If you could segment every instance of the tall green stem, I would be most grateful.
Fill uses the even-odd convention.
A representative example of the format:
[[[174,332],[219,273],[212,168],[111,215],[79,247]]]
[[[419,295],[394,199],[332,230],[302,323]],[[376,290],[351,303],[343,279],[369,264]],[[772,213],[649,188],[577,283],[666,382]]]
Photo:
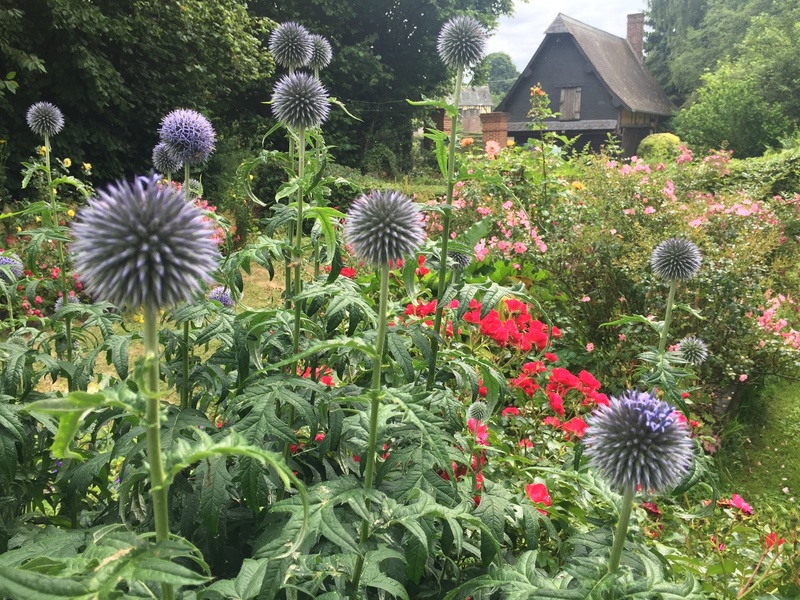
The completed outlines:
[[[658,352],[662,356],[666,348],[666,343],[669,329],[671,322],[673,307],[677,284],[677,281],[673,279],[670,284],[670,288],[666,308],[666,312],[660,339]]]
[[[385,345],[387,322],[389,276],[389,265],[385,264],[381,266],[381,282],[378,317],[378,324],[376,346],[376,356],[373,368],[370,414],[364,487],[368,490],[372,489],[374,478],[377,451],[378,415],[381,397],[380,393],[382,369],[382,362]],[[364,564],[364,556],[360,554],[357,560],[352,579],[350,597],[354,599],[358,597],[358,587]],[[359,544],[363,549],[369,537],[370,522],[363,518],[361,527]]]
[[[609,573],[615,572],[619,566],[630,517],[635,493],[635,487],[629,487],[624,493],[622,507],[620,511],[619,518],[614,537],[609,564]]]
[[[190,358],[190,322],[186,321],[183,327],[183,342],[184,350],[182,358],[182,366],[183,384],[181,389],[180,404],[180,408],[185,410],[189,405],[189,393],[190,389],[189,380]],[[190,195],[190,166],[187,160],[184,165],[184,180],[183,185],[187,200],[191,200]]]
[[[150,481],[155,524],[156,542],[169,539],[168,487],[165,483],[165,476],[162,458],[162,450],[160,436],[159,360],[158,331],[158,311],[156,307],[149,306],[144,308],[144,339],[146,366],[146,417],[147,459],[150,469]],[[162,584],[162,599],[174,600],[174,590],[171,584]]]
[[[458,110],[462,85],[463,67],[458,67],[456,77],[454,95],[454,104],[457,110],[451,122],[451,132],[449,137],[446,207],[443,217],[442,235],[437,296],[438,300],[435,314],[434,329],[435,336],[431,339],[431,357],[429,363],[427,382],[427,388],[431,389],[435,379],[436,364],[438,355],[438,336],[441,331],[442,319],[444,307],[442,300],[445,291],[447,268],[447,253],[450,236],[450,212],[455,184],[454,178],[455,170],[455,158],[457,133],[459,122],[459,114]]]
[[[298,188],[297,199],[297,219],[295,227],[295,247],[293,260],[295,264],[294,271],[294,296],[298,297],[302,290],[302,280],[301,276],[302,260],[303,207],[303,186],[302,182],[305,172],[305,128],[300,128],[298,135],[299,142],[298,147],[298,179],[300,183]],[[302,302],[294,300],[294,316],[293,349],[296,355],[299,351],[300,328],[302,313]]]

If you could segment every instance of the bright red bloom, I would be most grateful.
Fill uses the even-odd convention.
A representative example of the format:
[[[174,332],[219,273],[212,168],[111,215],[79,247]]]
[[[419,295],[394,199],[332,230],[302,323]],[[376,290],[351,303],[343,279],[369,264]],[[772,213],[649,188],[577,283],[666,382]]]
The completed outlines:
[[[563,424],[561,428],[566,433],[575,435],[577,438],[581,438],[584,436],[586,428],[588,427],[587,423],[580,417],[574,417],[568,421]]]
[[[406,315],[411,315],[419,317],[425,317],[435,313],[437,304],[437,300],[435,299],[428,303],[419,300],[417,304],[408,304],[404,313]]]
[[[324,441],[325,437],[325,433],[321,432],[316,434],[314,439],[315,439],[316,442],[320,442]]]
[[[544,358],[550,362],[557,362],[558,360],[558,356],[552,353],[545,353]]]
[[[642,502],[642,508],[651,516],[657,520],[662,517],[662,511],[658,508],[657,504],[650,502]]]
[[[355,268],[349,267],[342,267],[340,274],[345,277],[352,279],[356,278],[356,272]]]
[[[481,378],[478,382],[478,395],[483,398],[486,398],[488,390],[487,389],[483,384],[483,380]]]
[[[563,406],[563,401],[560,395],[554,392],[548,392],[547,394],[550,406],[557,414],[562,417],[566,414]]]
[[[601,385],[599,381],[590,373],[588,371],[582,370],[578,376],[580,380],[588,390],[593,391],[599,390]]]
[[[543,422],[545,425],[549,425],[555,428],[559,428],[561,424],[560,420],[556,417],[550,416],[543,418]]]
[[[512,406],[508,406],[510,407],[506,407],[501,413],[501,416],[519,416],[520,413],[518,408]]]
[[[766,548],[768,549],[777,548],[785,542],[785,539],[783,538],[778,539],[776,532],[770,532],[765,539]]]
[[[530,500],[535,504],[543,504],[548,507],[551,506],[551,498],[545,484],[539,483],[534,484],[526,484],[526,493]],[[545,515],[547,514],[547,510],[537,507],[537,510],[541,513]]]
[[[519,447],[525,449],[529,449],[534,447],[533,443],[530,439],[526,438],[519,441]]]
[[[428,268],[424,266],[426,260],[425,256],[421,254],[418,258],[418,267],[415,272],[418,277],[421,277],[428,274],[430,272]]]

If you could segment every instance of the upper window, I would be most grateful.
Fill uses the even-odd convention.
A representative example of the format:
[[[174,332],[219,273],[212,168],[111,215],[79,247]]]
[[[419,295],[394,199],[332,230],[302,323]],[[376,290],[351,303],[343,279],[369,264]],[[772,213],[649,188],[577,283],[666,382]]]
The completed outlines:
[[[561,120],[580,120],[581,87],[576,87],[572,88],[561,88],[560,107],[559,111]]]

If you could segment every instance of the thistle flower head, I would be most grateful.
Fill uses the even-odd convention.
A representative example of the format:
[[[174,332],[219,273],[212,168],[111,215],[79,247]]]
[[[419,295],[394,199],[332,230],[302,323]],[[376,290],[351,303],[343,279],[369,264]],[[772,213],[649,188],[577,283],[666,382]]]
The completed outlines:
[[[702,259],[701,254],[697,246],[687,239],[674,237],[658,244],[653,251],[651,257],[651,266],[655,274],[662,279],[688,281],[696,275],[700,268]]]
[[[276,63],[291,70],[307,65],[312,57],[312,42],[310,34],[305,27],[295,22],[287,22],[280,25],[271,33],[268,44],[269,49]]]
[[[589,464],[599,471],[609,484],[620,492],[641,486],[645,490],[664,491],[677,485],[688,471],[692,462],[693,446],[687,428],[679,419],[673,407],[646,392],[627,390],[620,398],[611,397],[609,406],[601,406],[587,419],[588,425],[583,441],[586,446],[585,454],[589,457]]]
[[[489,416],[488,405],[484,402],[479,400],[474,402],[468,407],[466,415],[468,420],[473,419],[477,421],[486,422]]]
[[[313,34],[310,36],[312,45],[312,54],[308,65],[313,69],[320,70],[328,66],[332,59],[332,50],[331,45],[326,38],[317,34]]]
[[[327,119],[330,109],[328,102],[328,92],[318,79],[306,73],[296,72],[284,76],[277,82],[273,90],[272,109],[274,115],[279,122],[294,129],[307,129],[317,127]]]
[[[199,179],[191,178],[187,181],[189,182],[183,186],[186,192],[189,199],[194,200],[198,198],[202,198],[203,192],[203,188],[202,184]]]
[[[133,309],[141,307],[165,308],[191,298],[216,267],[218,255],[213,237],[214,229],[201,210],[188,201],[184,193],[169,186],[159,185],[159,175],[137,177],[133,182],[121,181],[99,192],[80,212],[72,224],[72,232],[76,241],[71,246],[75,267],[88,291],[100,299]]]
[[[26,118],[29,128],[38,135],[43,136],[53,136],[59,133],[62,129],[64,125],[64,118],[60,109],[56,106],[48,102],[41,101],[30,106],[27,112]]]
[[[10,279],[5,271],[9,270],[14,279],[20,279],[23,274],[23,264],[17,255],[12,253],[7,253],[0,255],[0,267],[5,267],[5,269],[0,269],[0,278],[7,283],[10,283]]]
[[[216,286],[208,293],[208,299],[218,301],[224,308],[234,308],[235,303],[230,289],[222,286]]]
[[[685,336],[679,343],[678,350],[688,363],[695,365],[701,365],[708,358],[708,350],[706,345],[701,339],[694,336]]]
[[[160,133],[161,141],[165,143],[175,159],[184,164],[200,164],[206,161],[214,150],[215,132],[209,120],[203,115],[193,110],[185,109],[178,109],[169,113],[162,119]]]
[[[161,174],[173,173],[178,171],[183,165],[183,161],[178,158],[172,151],[169,145],[165,142],[161,141],[153,148],[152,157],[152,162],[156,171]]]
[[[68,304],[76,303],[80,303],[80,301],[73,291],[70,291],[68,295],[66,296]],[[54,311],[58,311],[63,307],[64,303],[64,296],[62,295],[57,298],[54,304]]]
[[[484,57],[488,34],[484,27],[474,17],[464,16],[456,16],[445,23],[439,33],[437,49],[442,61],[450,68],[468,68],[477,64]]]
[[[458,271],[462,271],[466,269],[471,264],[472,260],[472,255],[468,253],[460,252],[456,251],[452,251],[447,253],[448,258],[452,265],[454,269]]]
[[[398,261],[405,255],[415,252],[423,242],[425,235],[419,209],[411,200],[398,191],[389,190],[383,191],[372,190],[368,195],[362,195],[351,204],[345,226],[345,237],[357,256],[373,266],[379,266]]]

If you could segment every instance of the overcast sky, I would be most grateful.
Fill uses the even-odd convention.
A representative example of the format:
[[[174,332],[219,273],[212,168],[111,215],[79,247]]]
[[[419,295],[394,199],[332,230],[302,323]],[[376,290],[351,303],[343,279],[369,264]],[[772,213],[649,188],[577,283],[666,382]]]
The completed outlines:
[[[544,37],[544,32],[557,16],[562,13],[586,24],[621,37],[626,37],[627,14],[644,11],[647,7],[647,0],[558,0],[554,1],[530,0],[526,3],[519,0],[515,0],[515,13],[509,17],[501,17],[498,28],[490,39],[487,48],[487,53],[498,52],[507,52],[520,72],[525,68]]]

